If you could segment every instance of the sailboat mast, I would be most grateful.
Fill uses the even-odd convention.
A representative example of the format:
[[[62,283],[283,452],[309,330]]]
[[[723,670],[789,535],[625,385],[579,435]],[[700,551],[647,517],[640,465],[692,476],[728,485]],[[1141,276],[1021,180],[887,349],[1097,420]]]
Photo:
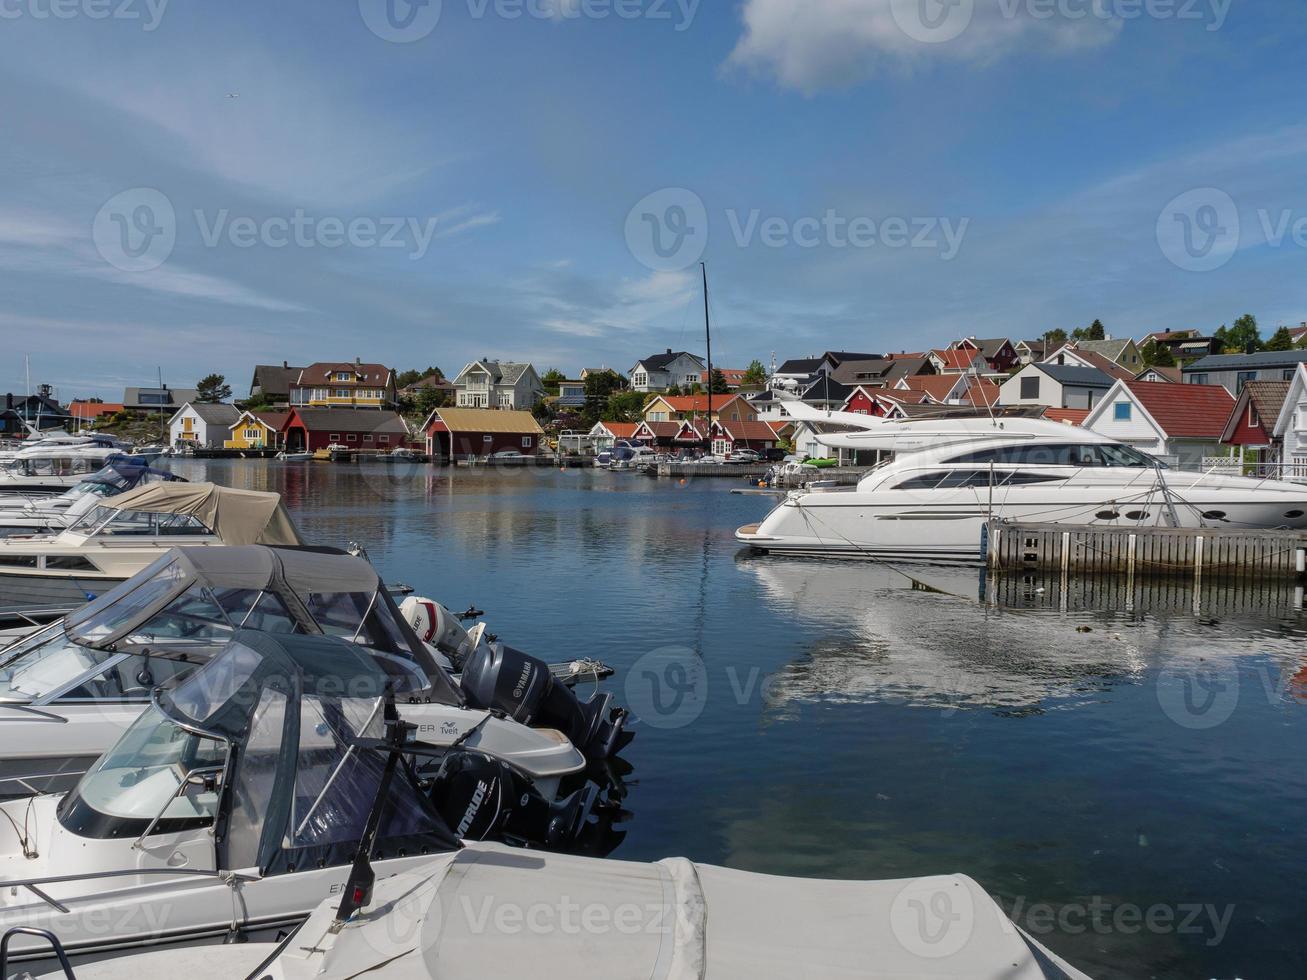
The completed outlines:
[[[713,369],[712,359],[708,286],[705,262],[701,262],[705,323],[707,366],[707,434],[706,439],[709,452],[712,452],[712,421]]]

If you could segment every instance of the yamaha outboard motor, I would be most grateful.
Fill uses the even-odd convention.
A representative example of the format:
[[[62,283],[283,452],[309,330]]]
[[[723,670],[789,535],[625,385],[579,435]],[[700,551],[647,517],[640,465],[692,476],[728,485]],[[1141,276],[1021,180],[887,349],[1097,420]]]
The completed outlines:
[[[591,761],[606,759],[628,744],[633,735],[623,730],[628,712],[611,706],[612,694],[596,693],[583,705],[574,692],[556,680],[547,664],[502,643],[480,646],[467,660],[461,677],[461,687],[471,707],[500,711],[514,720],[529,726],[559,729]]]
[[[431,798],[437,810],[460,839],[475,841],[504,841],[555,848],[575,840],[581,833],[595,798],[595,789],[588,785],[552,805],[536,790],[529,779],[509,764],[480,752],[457,748],[446,755],[431,787]]]

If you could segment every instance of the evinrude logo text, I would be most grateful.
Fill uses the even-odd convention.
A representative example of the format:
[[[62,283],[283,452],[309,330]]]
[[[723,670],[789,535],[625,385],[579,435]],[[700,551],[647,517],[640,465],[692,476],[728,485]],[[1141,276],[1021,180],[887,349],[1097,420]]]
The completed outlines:
[[[490,786],[483,780],[479,780],[467,810],[457,828],[456,833],[459,838],[464,836],[474,820]]]

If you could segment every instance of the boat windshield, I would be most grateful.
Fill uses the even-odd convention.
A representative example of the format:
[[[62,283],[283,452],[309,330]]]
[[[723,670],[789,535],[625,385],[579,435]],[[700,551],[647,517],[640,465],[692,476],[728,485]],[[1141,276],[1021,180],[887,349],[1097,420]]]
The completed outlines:
[[[84,515],[68,529],[73,532],[84,535],[117,536],[194,536],[212,535],[212,531],[193,516],[182,514],[160,514],[118,510],[110,506],[98,506]]]
[[[56,702],[147,700],[152,688],[190,672],[197,665],[182,658],[151,656],[146,653],[127,655],[80,645],[69,636],[59,623],[7,651],[0,669],[0,701],[46,704]]]
[[[209,825],[216,814],[222,774],[212,772],[226,765],[226,742],[187,731],[168,719],[157,707],[150,706],[117,743],[92,766],[59,805],[58,816],[63,827],[82,837],[114,838],[143,833],[158,816],[155,832],[165,833]],[[215,776],[207,785],[199,779],[191,786],[187,778],[201,769]]]

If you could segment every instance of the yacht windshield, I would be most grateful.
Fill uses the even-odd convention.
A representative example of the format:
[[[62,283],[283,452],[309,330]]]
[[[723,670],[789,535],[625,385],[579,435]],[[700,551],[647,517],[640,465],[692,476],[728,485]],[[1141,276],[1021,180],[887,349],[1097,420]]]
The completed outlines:
[[[1157,461],[1137,450],[1124,444],[1023,444],[984,449],[957,456],[944,461],[950,463],[1044,466],[1113,467],[1152,468],[1158,465]]]
[[[111,653],[79,646],[67,637],[60,624],[52,632],[48,630],[6,652],[6,660],[0,668],[0,700],[29,702],[37,700],[66,687],[115,656]]]
[[[117,510],[110,506],[98,506],[84,515],[70,527],[70,531],[86,535],[98,534],[104,536],[209,535],[213,532],[193,516],[181,514],[159,514]]]
[[[208,825],[216,812],[220,789],[220,775],[214,772],[226,763],[226,742],[202,736],[181,728],[152,706],[131,726],[117,744],[97,761],[59,805],[58,816],[63,827],[80,836],[102,838],[122,837],[142,833],[157,816],[156,832],[164,833]],[[198,779],[194,785],[187,785],[188,776],[202,770],[215,776],[208,786]]]

